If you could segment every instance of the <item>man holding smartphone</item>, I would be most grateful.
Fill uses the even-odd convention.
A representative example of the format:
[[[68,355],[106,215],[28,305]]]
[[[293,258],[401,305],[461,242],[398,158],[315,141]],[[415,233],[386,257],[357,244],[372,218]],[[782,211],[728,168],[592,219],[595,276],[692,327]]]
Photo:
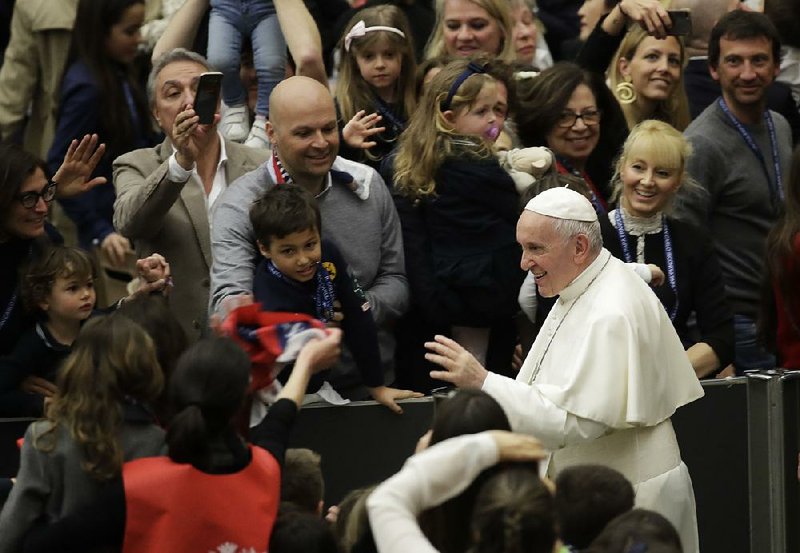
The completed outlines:
[[[119,232],[133,241],[141,257],[157,251],[169,259],[176,286],[170,296],[171,307],[192,342],[197,340],[206,332],[208,325],[207,309],[209,293],[209,273],[212,262],[210,239],[210,215],[217,198],[234,180],[259,166],[268,157],[268,152],[250,148],[222,139],[216,128],[219,119],[218,90],[215,96],[204,86],[205,103],[217,108],[200,115],[196,108],[202,76],[210,70],[203,56],[181,49],[175,49],[162,55],[154,64],[148,80],[148,95],[153,115],[166,137],[165,141],[157,147],[137,150],[119,157],[114,163],[114,182],[117,194],[114,210],[114,225]],[[208,124],[200,123],[201,115],[208,118]]]

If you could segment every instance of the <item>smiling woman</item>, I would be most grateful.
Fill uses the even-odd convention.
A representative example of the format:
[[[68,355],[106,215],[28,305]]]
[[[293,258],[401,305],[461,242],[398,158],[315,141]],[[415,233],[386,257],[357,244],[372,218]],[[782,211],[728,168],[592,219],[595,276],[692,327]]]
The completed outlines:
[[[617,171],[613,184],[615,197],[619,197],[619,207],[608,214],[610,225],[604,225],[604,245],[615,256],[627,262],[644,263],[657,266],[665,275],[665,283],[654,287],[654,291],[667,311],[699,377],[709,376],[725,367],[733,359],[733,321],[731,309],[727,302],[719,263],[707,233],[687,223],[671,218],[672,204],[680,187],[689,188],[681,197],[684,202],[702,192],[702,188],[685,173],[685,164],[691,153],[691,147],[681,133],[664,122],[649,119],[635,126],[624,146],[616,166]],[[694,311],[700,336],[699,340],[691,338],[686,321]]]
[[[609,85],[619,98],[629,128],[646,119],[658,119],[666,122],[680,130],[684,130],[690,122],[688,102],[683,84],[683,68],[685,61],[685,53],[682,39],[672,36],[662,39],[655,38],[642,29],[637,27],[627,33],[609,67]],[[629,83],[634,90],[633,101],[629,102],[623,101],[619,93],[622,83]]]
[[[482,53],[509,62],[516,59],[512,37],[512,20],[509,6],[506,0],[436,0],[436,25],[426,48],[426,58],[430,59],[444,54],[456,57],[467,57]]]
[[[612,161],[625,138],[626,131],[619,108],[599,75],[592,74],[571,63],[560,62],[541,73],[538,77],[520,82],[518,89],[519,108],[516,117],[518,135],[524,147],[548,146],[556,156],[558,172],[572,174],[582,178],[593,191],[595,208],[605,212],[610,191],[605,187],[610,180]]]

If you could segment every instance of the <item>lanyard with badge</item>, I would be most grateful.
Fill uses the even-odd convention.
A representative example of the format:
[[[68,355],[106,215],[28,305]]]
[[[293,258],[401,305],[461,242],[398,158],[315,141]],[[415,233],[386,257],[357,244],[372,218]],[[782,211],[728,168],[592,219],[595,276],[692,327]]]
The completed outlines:
[[[662,213],[662,227],[665,257],[667,267],[667,279],[670,287],[674,294],[675,300],[673,305],[669,312],[670,321],[674,321],[676,316],[679,302],[678,297],[675,261],[670,231],[666,218]],[[627,263],[631,263],[636,261],[630,248],[627,238],[621,213],[621,208],[615,210],[615,216],[616,228],[621,246],[623,250],[623,255]]]
[[[761,150],[754,140],[750,133],[742,123],[731,111],[724,99],[725,98],[719,97],[719,106],[737,130],[749,148],[756,156],[760,162],[767,179],[773,204],[777,201],[783,202],[784,198],[782,172],[778,147],[778,142],[773,120],[769,110],[765,110],[764,114],[764,118],[769,134],[772,158],[773,159],[775,179],[771,179],[766,160]]]

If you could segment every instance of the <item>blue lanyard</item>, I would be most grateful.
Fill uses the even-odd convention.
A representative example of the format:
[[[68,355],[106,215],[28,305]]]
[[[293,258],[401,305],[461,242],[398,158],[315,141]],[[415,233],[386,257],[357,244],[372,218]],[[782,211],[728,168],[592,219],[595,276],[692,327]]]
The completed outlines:
[[[606,208],[597,196],[591,184],[587,182],[587,178],[585,174],[573,166],[564,158],[560,156],[556,156],[557,161],[571,174],[584,180],[591,195],[591,202],[596,212],[600,215],[605,215],[607,212]]]
[[[669,312],[670,321],[674,321],[677,313],[679,301],[678,296],[675,261],[670,232],[666,218],[662,213],[662,226],[665,256],[667,267],[667,279],[670,287],[674,294],[675,300],[673,305]],[[621,208],[617,208],[615,212],[616,229],[626,262],[630,263],[638,261],[634,257],[630,249],[621,213]]]
[[[747,145],[756,156],[761,164],[767,179],[773,204],[776,203],[776,199],[782,202],[784,199],[784,193],[782,183],[782,172],[778,147],[778,142],[776,133],[774,123],[769,110],[765,110],[764,117],[769,133],[770,143],[774,167],[775,180],[774,183],[770,177],[766,160],[761,150],[743,124],[735,116],[730,110],[724,98],[720,97],[718,101],[720,107],[737,130]]]
[[[326,268],[320,263],[317,268],[315,276],[316,282],[316,287],[314,295],[316,312],[317,318],[323,322],[328,322],[333,319],[334,311],[333,305],[336,298],[332,282],[329,274]],[[275,267],[271,260],[267,260],[267,268],[272,275],[278,279],[296,286],[300,284],[288,278]]]

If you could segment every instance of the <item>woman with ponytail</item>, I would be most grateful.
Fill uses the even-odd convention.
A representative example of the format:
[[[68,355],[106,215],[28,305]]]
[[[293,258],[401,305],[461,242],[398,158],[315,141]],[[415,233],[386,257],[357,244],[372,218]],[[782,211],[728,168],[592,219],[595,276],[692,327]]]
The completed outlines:
[[[120,547],[127,553],[152,553],[186,551],[266,551],[280,499],[279,489],[281,469],[290,431],[311,375],[336,362],[342,331],[330,328],[325,339],[309,342],[299,353],[290,377],[264,421],[252,431],[251,437],[258,446],[248,445],[237,432],[235,426],[249,386],[251,359],[228,338],[211,338],[196,343],[181,356],[171,378],[169,389],[175,412],[167,432],[167,455],[138,460],[124,466],[122,484],[110,488],[98,501],[56,524],[28,533],[25,551],[84,551],[93,547],[107,546]]]

